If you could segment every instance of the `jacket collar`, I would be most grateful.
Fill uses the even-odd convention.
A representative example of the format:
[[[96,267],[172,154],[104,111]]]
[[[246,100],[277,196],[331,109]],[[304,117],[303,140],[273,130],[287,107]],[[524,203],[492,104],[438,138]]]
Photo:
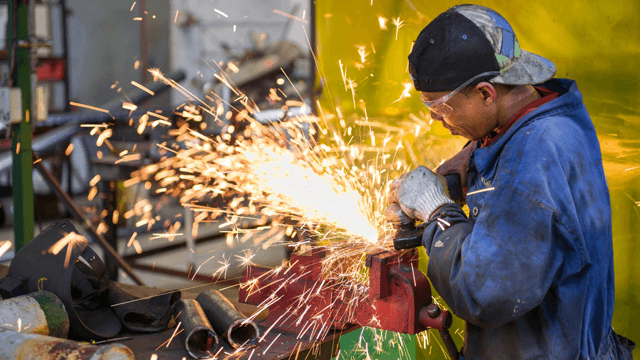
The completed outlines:
[[[486,179],[492,179],[494,175],[496,162],[498,158],[501,154],[503,149],[513,136],[530,123],[538,119],[558,113],[576,105],[576,103],[582,104],[582,96],[574,80],[554,78],[540,85],[560,94],[556,99],[540,106],[527,114],[514,123],[507,132],[503,134],[490,145],[484,148],[478,148],[471,154],[471,161],[475,162],[475,166],[479,173]]]

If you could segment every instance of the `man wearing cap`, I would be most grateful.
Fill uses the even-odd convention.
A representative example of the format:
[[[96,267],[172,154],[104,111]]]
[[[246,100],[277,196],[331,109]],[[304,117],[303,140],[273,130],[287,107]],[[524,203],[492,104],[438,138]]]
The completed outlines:
[[[404,175],[391,185],[390,202],[397,202],[407,216],[426,222],[423,243],[429,257],[428,276],[435,288],[456,315],[466,321],[465,341],[462,353],[463,359],[632,359],[633,342],[614,333],[611,327],[614,301],[614,284],[610,201],[596,132],[574,81],[554,78],[555,66],[549,60],[522,50],[509,23],[494,10],[476,5],[455,6],[441,14],[421,31],[409,56],[410,77],[434,119],[440,121],[452,134],[463,136],[470,141],[463,151],[439,167],[436,174],[422,166]],[[454,202],[448,195],[455,193],[443,175],[459,174],[462,196]],[[465,201],[469,208],[469,218],[459,204]]]

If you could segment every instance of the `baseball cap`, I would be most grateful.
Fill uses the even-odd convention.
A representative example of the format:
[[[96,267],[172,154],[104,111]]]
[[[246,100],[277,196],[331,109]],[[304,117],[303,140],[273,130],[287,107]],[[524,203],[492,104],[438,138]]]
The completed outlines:
[[[451,91],[475,76],[484,72],[499,71],[499,75],[491,78],[491,82],[500,84],[511,85],[539,84],[552,78],[556,72],[555,66],[551,61],[540,56],[521,49],[512,27],[500,14],[489,8],[476,5],[459,5],[451,8],[437,17],[423,29],[416,40],[409,57],[409,70],[416,90],[428,92]]]

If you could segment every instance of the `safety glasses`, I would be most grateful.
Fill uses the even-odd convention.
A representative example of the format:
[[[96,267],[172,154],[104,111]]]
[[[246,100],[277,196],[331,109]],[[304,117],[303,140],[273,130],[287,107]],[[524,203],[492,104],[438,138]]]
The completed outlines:
[[[440,118],[445,118],[449,116],[453,109],[450,105],[446,104],[446,100],[447,101],[457,93],[465,88],[474,81],[482,77],[489,76],[496,76],[500,74],[500,71],[491,71],[487,72],[481,73],[473,77],[467,81],[451,92],[435,100],[431,101],[426,101],[422,99],[423,104],[433,113],[437,114]]]

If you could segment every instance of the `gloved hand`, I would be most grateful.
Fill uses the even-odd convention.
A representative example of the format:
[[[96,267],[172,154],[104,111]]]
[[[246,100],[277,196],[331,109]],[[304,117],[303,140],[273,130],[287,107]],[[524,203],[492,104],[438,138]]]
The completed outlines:
[[[436,173],[443,176],[453,174],[457,174],[460,176],[460,180],[462,199],[462,206],[466,200],[466,193],[468,192],[467,175],[470,155],[477,148],[477,141],[473,141],[468,144],[458,153],[443,163],[436,169]]]
[[[428,221],[431,215],[443,205],[454,202],[448,196],[446,185],[446,181],[444,177],[435,173],[423,166],[419,167],[405,174],[391,184],[389,196],[390,203],[398,203],[404,213],[411,218]]]

